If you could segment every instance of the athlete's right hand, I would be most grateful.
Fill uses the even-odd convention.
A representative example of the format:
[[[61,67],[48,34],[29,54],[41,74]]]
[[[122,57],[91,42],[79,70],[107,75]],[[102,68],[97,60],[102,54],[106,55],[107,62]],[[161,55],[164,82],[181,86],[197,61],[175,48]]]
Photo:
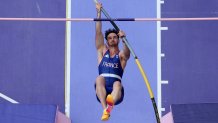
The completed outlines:
[[[102,7],[102,3],[96,3],[96,6],[97,12],[100,12]]]

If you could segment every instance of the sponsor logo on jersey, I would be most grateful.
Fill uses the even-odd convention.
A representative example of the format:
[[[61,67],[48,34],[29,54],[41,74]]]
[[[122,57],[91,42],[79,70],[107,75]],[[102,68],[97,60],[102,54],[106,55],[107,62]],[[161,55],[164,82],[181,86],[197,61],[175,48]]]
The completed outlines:
[[[109,58],[109,54],[106,54],[105,57],[108,58]]]

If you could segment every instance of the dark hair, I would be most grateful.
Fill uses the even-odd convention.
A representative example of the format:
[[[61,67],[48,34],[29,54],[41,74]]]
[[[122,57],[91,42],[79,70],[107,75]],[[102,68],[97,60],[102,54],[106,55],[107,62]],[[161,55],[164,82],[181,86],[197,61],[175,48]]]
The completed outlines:
[[[118,33],[118,31],[114,29],[109,29],[105,31],[105,38],[107,41],[107,38],[110,33],[115,33],[119,38]]]

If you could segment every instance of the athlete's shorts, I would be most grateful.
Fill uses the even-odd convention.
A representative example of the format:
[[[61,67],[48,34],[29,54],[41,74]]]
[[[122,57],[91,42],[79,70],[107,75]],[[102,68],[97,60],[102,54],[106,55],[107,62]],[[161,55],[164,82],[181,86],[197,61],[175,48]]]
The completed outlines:
[[[106,95],[111,94],[113,90],[113,83],[116,81],[122,82],[118,79],[116,78],[103,77],[105,78],[105,83]],[[124,96],[124,89],[122,86],[121,93],[121,98],[114,104],[116,105],[120,104],[123,100]],[[96,93],[96,97],[99,102],[101,101],[99,99]],[[95,85],[95,91],[96,89],[96,83]]]

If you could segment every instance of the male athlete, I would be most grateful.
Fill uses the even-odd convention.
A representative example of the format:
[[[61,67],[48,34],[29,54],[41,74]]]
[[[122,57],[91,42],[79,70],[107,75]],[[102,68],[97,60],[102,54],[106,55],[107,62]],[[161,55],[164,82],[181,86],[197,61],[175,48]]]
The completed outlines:
[[[125,33],[122,31],[117,32],[115,29],[110,29],[106,30],[105,35],[106,43],[104,43],[104,39],[102,31],[102,25],[101,21],[97,21],[96,24],[96,32],[95,43],[97,51],[97,55],[98,65],[99,75],[96,79],[95,88],[98,101],[102,104],[104,111],[103,109],[103,114],[101,118],[104,121],[109,119],[111,110],[112,110],[113,106],[118,104],[122,102],[124,95],[124,90],[121,81],[124,69],[130,56],[130,52],[128,48],[124,42],[123,45],[123,49],[120,51],[118,46],[119,42],[119,37],[121,38],[125,36]],[[101,10],[102,4],[97,2],[96,6],[97,12],[97,18],[101,19]]]

